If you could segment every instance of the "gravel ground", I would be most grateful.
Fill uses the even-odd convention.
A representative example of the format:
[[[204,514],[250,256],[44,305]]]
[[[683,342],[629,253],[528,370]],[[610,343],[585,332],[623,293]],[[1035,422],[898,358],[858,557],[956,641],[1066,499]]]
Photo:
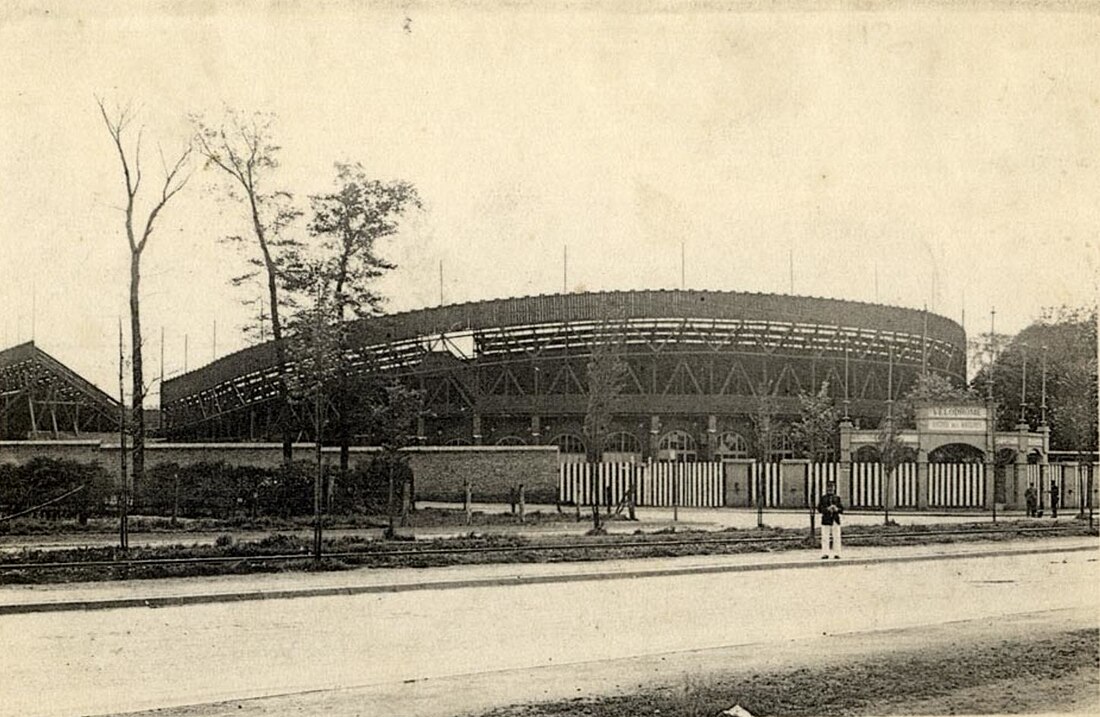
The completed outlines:
[[[1100,713],[1097,689],[1097,615],[1092,607],[1035,612],[894,629],[835,634],[804,639],[778,639],[730,647],[669,652],[638,657],[483,672],[352,688],[311,690],[262,698],[164,708],[138,713],[144,717],[277,717],[321,714],[331,717],[398,715],[405,717],[520,717],[698,715],[714,717],[735,704],[746,705],[756,716],[779,714],[867,715],[876,714],[923,714]],[[822,684],[837,698],[827,705],[820,698]]]
[[[1100,631],[1091,628],[1004,639],[988,635],[975,642],[918,647],[889,655],[799,668],[688,678],[679,683],[622,696],[587,698],[503,708],[486,713],[483,717],[561,717],[586,714],[595,717],[635,717],[645,715],[713,716],[737,703],[754,715],[892,715],[1007,714],[1100,711]]]

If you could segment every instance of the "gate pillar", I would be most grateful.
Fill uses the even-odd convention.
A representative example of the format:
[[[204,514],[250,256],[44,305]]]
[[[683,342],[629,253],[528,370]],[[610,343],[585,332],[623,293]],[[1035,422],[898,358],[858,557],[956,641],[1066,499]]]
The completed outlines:
[[[918,452],[917,475],[916,481],[917,499],[917,510],[927,510],[929,506],[929,474],[930,474],[927,451],[922,449]]]
[[[987,460],[984,465],[984,473],[983,477],[984,491],[984,497],[983,508],[986,510],[993,510],[995,498],[995,488],[996,466],[995,460]]]

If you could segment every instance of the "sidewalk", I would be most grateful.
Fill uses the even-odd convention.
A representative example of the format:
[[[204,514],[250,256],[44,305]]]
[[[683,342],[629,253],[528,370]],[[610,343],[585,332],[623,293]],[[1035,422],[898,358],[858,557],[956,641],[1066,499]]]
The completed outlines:
[[[816,550],[794,550],[771,553],[628,559],[558,563],[469,565],[427,568],[362,569],[322,573],[302,572],[47,585],[0,586],[0,615],[24,613],[140,607],[163,607],[209,603],[481,587],[668,576],[687,574],[818,568],[822,569],[884,563],[1083,551],[1099,551],[1096,539],[1088,536],[1017,541],[846,548],[843,560],[820,560]]]

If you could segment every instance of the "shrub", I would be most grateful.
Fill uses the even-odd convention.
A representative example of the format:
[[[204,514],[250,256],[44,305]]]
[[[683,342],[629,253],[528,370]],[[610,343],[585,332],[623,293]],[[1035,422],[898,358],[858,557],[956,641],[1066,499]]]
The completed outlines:
[[[75,517],[83,524],[92,516],[105,514],[114,491],[114,479],[97,463],[80,463],[76,461],[37,457],[21,465],[0,465],[0,514],[8,515],[28,510],[73,491],[71,495],[34,513],[39,516],[55,518]]]
[[[407,456],[382,453],[373,455],[368,462],[358,464],[345,475],[335,479],[332,500],[332,511],[338,513],[353,513],[382,514],[386,513],[389,499],[389,485],[391,470],[394,479],[395,501],[399,503],[403,481],[412,483],[413,473],[408,463]]]

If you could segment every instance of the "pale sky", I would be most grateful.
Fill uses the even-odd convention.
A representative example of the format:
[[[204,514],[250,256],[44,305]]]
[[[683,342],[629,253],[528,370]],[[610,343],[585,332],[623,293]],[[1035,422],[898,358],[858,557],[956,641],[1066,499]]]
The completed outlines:
[[[187,113],[218,114],[224,106],[275,113],[282,164],[272,181],[302,197],[331,187],[334,161],[360,161],[374,177],[414,182],[426,204],[385,251],[401,267],[380,285],[394,311],[438,304],[438,262],[443,261],[446,302],[560,292],[563,247],[568,246],[570,290],[678,288],[681,243],[685,244],[687,288],[788,293],[790,254],[794,256],[794,293],[867,301],[882,303],[929,308],[958,321],[965,305],[968,332],[987,331],[993,306],[999,331],[1016,332],[1050,305],[1090,303],[1097,296],[1100,137],[1100,14],[945,10],[913,5],[903,11],[749,12],[713,4],[707,11],[621,11],[634,5],[556,5],[552,12],[485,3],[430,7],[415,3],[70,3],[28,3],[0,13],[0,179],[0,309],[3,347],[31,338],[31,313],[38,345],[106,389],[117,393],[117,320],[125,311],[128,258],[119,208],[124,197],[118,162],[93,97],[135,102],[145,129],[146,183],[159,179],[156,141],[171,155],[187,140]],[[242,206],[218,200],[218,175],[198,170],[184,192],[163,212],[145,257],[143,306],[148,374],[157,376],[163,326],[169,376],[182,369],[185,333],[191,369],[211,360],[215,319],[218,356],[247,345],[240,328],[255,317],[238,302],[261,291],[229,287],[244,257],[216,240],[245,230]]]

